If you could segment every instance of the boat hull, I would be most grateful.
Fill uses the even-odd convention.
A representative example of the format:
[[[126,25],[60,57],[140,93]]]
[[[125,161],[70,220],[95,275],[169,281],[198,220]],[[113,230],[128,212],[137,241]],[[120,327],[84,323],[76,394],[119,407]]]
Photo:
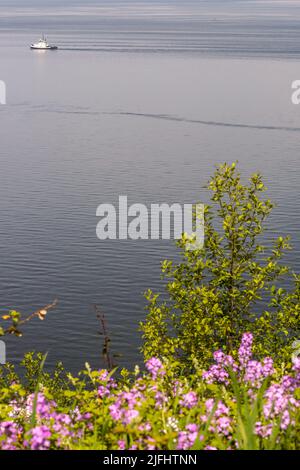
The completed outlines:
[[[40,47],[32,45],[31,44],[30,49],[35,50],[56,50],[59,48],[56,46]]]

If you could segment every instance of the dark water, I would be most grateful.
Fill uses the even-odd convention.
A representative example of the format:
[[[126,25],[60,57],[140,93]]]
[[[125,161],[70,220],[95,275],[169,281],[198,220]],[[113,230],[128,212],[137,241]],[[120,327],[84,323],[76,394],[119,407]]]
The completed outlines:
[[[300,259],[298,230],[300,225],[299,181],[300,107],[291,104],[291,82],[300,78],[300,2],[247,1],[75,2],[0,1],[0,78],[7,83],[7,106],[0,106],[0,296],[2,309],[15,308],[27,313],[58,298],[60,304],[43,323],[37,320],[26,326],[24,338],[8,340],[8,359],[17,361],[27,349],[49,351],[49,365],[60,359],[75,372],[88,360],[93,366],[101,365],[101,341],[92,305],[97,303],[106,314],[114,351],[123,354],[120,364],[131,365],[139,359],[140,334],[137,330],[138,322],[144,318],[143,292],[147,288],[160,289],[160,260],[177,255],[172,241],[99,241],[96,237],[96,208],[101,202],[117,203],[118,195],[128,195],[129,203],[178,202],[208,201],[203,187],[217,162],[238,160],[245,175],[262,170],[269,187],[269,195],[278,205],[266,234],[268,240],[275,232],[292,234],[294,252],[287,257],[293,268],[299,271]],[[49,35],[49,40],[60,47],[59,51],[45,53],[30,51],[27,45],[38,39],[42,30]]]

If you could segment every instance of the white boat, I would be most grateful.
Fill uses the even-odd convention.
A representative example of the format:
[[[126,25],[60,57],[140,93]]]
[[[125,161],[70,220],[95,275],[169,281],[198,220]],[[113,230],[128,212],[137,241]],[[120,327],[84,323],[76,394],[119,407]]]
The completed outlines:
[[[38,43],[31,44],[30,48],[32,49],[41,50],[54,50],[58,49],[58,47],[53,45],[48,44],[46,37],[43,35],[41,39],[40,39]]]

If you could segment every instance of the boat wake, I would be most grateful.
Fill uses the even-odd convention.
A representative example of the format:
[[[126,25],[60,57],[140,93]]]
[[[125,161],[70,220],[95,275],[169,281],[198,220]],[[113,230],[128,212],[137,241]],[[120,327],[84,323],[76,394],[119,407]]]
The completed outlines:
[[[296,132],[300,132],[300,127],[281,126],[269,125],[261,125],[255,124],[239,123],[218,121],[206,120],[192,119],[186,118],[163,114],[133,113],[135,112],[121,112],[117,113],[106,113],[109,114],[114,114],[126,116],[139,117],[164,120],[178,122],[197,124],[208,126],[220,127],[239,128],[251,129],[258,130],[283,131]]]
[[[115,116],[161,120],[180,123],[197,124],[197,125],[206,126],[230,128],[236,128],[253,130],[270,131],[300,132],[300,127],[268,125],[234,122],[218,121],[212,120],[194,119],[177,116],[166,114],[142,113],[121,111],[109,112],[93,110],[84,107],[80,108],[72,107],[70,109],[45,106],[43,105],[34,105],[30,110],[37,112],[41,112],[61,114],[66,114],[84,116]]]

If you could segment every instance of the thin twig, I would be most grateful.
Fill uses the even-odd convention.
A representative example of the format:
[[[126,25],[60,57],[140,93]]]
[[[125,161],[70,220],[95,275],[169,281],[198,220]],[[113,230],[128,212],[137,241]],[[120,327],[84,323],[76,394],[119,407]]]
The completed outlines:
[[[41,309],[40,309],[29,315],[29,316],[22,320],[17,324],[22,325],[25,323],[26,323],[35,317],[39,316],[45,312],[44,315],[51,309],[55,307],[57,305],[58,301],[56,298],[51,304],[49,304]]]
[[[110,346],[111,340],[109,336],[106,324],[106,319],[104,313],[102,313],[98,305],[94,305],[94,309],[96,313],[96,316],[99,321],[101,329],[102,330],[98,333],[103,336],[103,343],[102,354],[108,370],[112,370],[115,366],[114,365],[113,358],[111,354]]]
[[[23,325],[31,320],[36,317],[40,318],[38,319],[44,320],[45,317],[49,310],[53,308],[57,305],[58,301],[56,298],[53,302],[38,310],[37,310],[23,319],[21,319],[16,323],[18,324],[12,324],[11,326],[4,330],[4,335],[11,334],[15,334],[22,337],[22,333],[17,329],[18,327]]]

